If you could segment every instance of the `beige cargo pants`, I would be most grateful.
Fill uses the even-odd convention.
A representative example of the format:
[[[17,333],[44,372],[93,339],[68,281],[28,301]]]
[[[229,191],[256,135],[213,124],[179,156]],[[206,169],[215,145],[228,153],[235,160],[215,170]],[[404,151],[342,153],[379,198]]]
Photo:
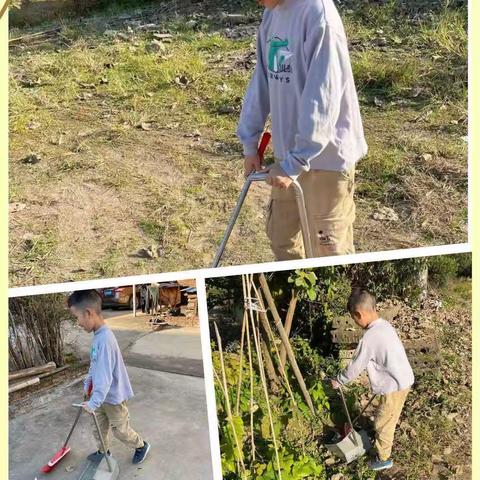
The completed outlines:
[[[299,178],[304,193],[314,254],[317,257],[354,253],[353,236],[353,225],[355,218],[354,187],[354,169],[348,171],[340,172],[320,170],[313,170],[302,174]],[[286,189],[273,187],[267,215],[267,234],[270,241],[272,250],[277,261],[298,259],[304,258],[304,253],[299,215],[293,185]]]
[[[375,447],[379,458],[382,462],[390,458],[392,450],[395,430],[397,425],[403,408],[410,389],[404,390],[387,394],[381,397],[381,402],[375,418],[374,425],[376,433]]]
[[[109,450],[109,434],[111,430],[116,438],[126,445],[134,449],[142,447],[144,442],[141,436],[131,428],[129,412],[125,401],[117,405],[107,403],[103,403],[99,408],[95,410],[101,433],[105,443],[105,448]],[[96,429],[94,427],[94,434],[98,447],[98,451],[104,451]]]

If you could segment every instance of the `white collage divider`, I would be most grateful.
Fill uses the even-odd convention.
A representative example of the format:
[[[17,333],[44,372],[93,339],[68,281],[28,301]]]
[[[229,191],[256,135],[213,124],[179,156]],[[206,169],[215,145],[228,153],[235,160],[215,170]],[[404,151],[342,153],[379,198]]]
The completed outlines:
[[[221,455],[218,431],[218,424],[214,384],[212,358],[210,344],[210,335],[208,317],[207,297],[204,277],[197,279],[197,290],[198,310],[200,322],[202,351],[205,387],[207,406],[207,411],[209,428],[210,446],[212,462],[213,480],[222,480]]]
[[[363,253],[358,254],[279,262],[204,269],[165,273],[73,282],[27,287],[9,288],[9,297],[15,297],[53,293],[62,293],[91,288],[103,288],[127,285],[137,285],[145,283],[192,279],[196,281],[204,377],[213,476],[213,480],[222,480],[221,455],[218,431],[218,424],[210,342],[206,286],[205,281],[209,278],[214,278],[239,275],[249,273],[265,273],[298,269],[303,268],[319,268],[327,266],[363,263],[463,253],[469,253],[473,250],[470,244],[456,244],[441,246],[412,248],[410,249]]]
[[[278,262],[273,262],[241,265],[216,268],[208,268],[173,272],[111,278],[22,287],[9,288],[8,297],[17,297],[50,293],[61,293],[84,289],[96,289],[155,282],[179,281],[189,279],[214,278],[247,274],[293,270],[303,268],[317,268],[327,266],[364,263],[411,258],[434,256],[462,253],[469,253],[473,250],[471,244],[467,243],[449,245],[425,247],[362,253]]]

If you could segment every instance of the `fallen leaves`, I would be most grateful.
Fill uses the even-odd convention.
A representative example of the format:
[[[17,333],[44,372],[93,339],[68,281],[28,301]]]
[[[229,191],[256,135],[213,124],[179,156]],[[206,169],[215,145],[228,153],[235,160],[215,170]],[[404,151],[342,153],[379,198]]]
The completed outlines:
[[[175,78],[175,84],[183,88],[187,87],[191,82],[189,78],[185,75],[180,75]]]
[[[150,260],[156,259],[164,255],[164,248],[160,245],[151,245],[151,246],[144,248],[140,248],[137,252],[130,256],[132,256],[137,258],[141,258],[145,259]]]
[[[9,204],[9,214],[11,214],[19,212],[25,209],[27,205],[23,203],[18,202],[14,202]]]

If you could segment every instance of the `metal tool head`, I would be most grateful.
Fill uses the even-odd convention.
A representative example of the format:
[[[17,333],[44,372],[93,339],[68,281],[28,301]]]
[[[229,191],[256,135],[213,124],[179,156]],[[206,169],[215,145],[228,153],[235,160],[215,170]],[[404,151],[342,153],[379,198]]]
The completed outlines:
[[[82,470],[78,480],[117,480],[119,476],[119,469],[117,461],[111,456],[109,456],[109,460],[111,468],[111,472],[105,457],[99,462],[95,462],[87,460]]]
[[[117,461],[113,457],[109,456],[110,463],[110,467],[107,464],[104,457],[98,466],[98,467],[92,480],[117,480],[119,476],[119,469]],[[109,471],[111,466],[112,471]]]
[[[328,450],[348,464],[353,461],[364,455],[367,451],[371,449],[371,443],[367,432],[363,430],[357,432],[354,430],[338,442],[325,445]]]
[[[116,480],[119,476],[119,469],[117,461],[110,455],[105,454],[100,462],[93,462],[87,459],[86,463],[78,479],[79,480]],[[91,415],[94,421],[95,426],[104,452],[108,452],[99,425],[95,412],[94,411]],[[73,404],[73,406],[82,409],[84,405],[80,404]]]

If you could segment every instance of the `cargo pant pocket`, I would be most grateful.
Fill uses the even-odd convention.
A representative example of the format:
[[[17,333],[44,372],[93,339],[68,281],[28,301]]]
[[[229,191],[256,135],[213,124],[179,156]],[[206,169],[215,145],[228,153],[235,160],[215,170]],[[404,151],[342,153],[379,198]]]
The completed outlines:
[[[352,220],[348,218],[340,220],[326,220],[315,216],[313,235],[312,241],[314,245],[316,256],[324,256],[341,255],[354,253],[353,240],[353,227]]]

